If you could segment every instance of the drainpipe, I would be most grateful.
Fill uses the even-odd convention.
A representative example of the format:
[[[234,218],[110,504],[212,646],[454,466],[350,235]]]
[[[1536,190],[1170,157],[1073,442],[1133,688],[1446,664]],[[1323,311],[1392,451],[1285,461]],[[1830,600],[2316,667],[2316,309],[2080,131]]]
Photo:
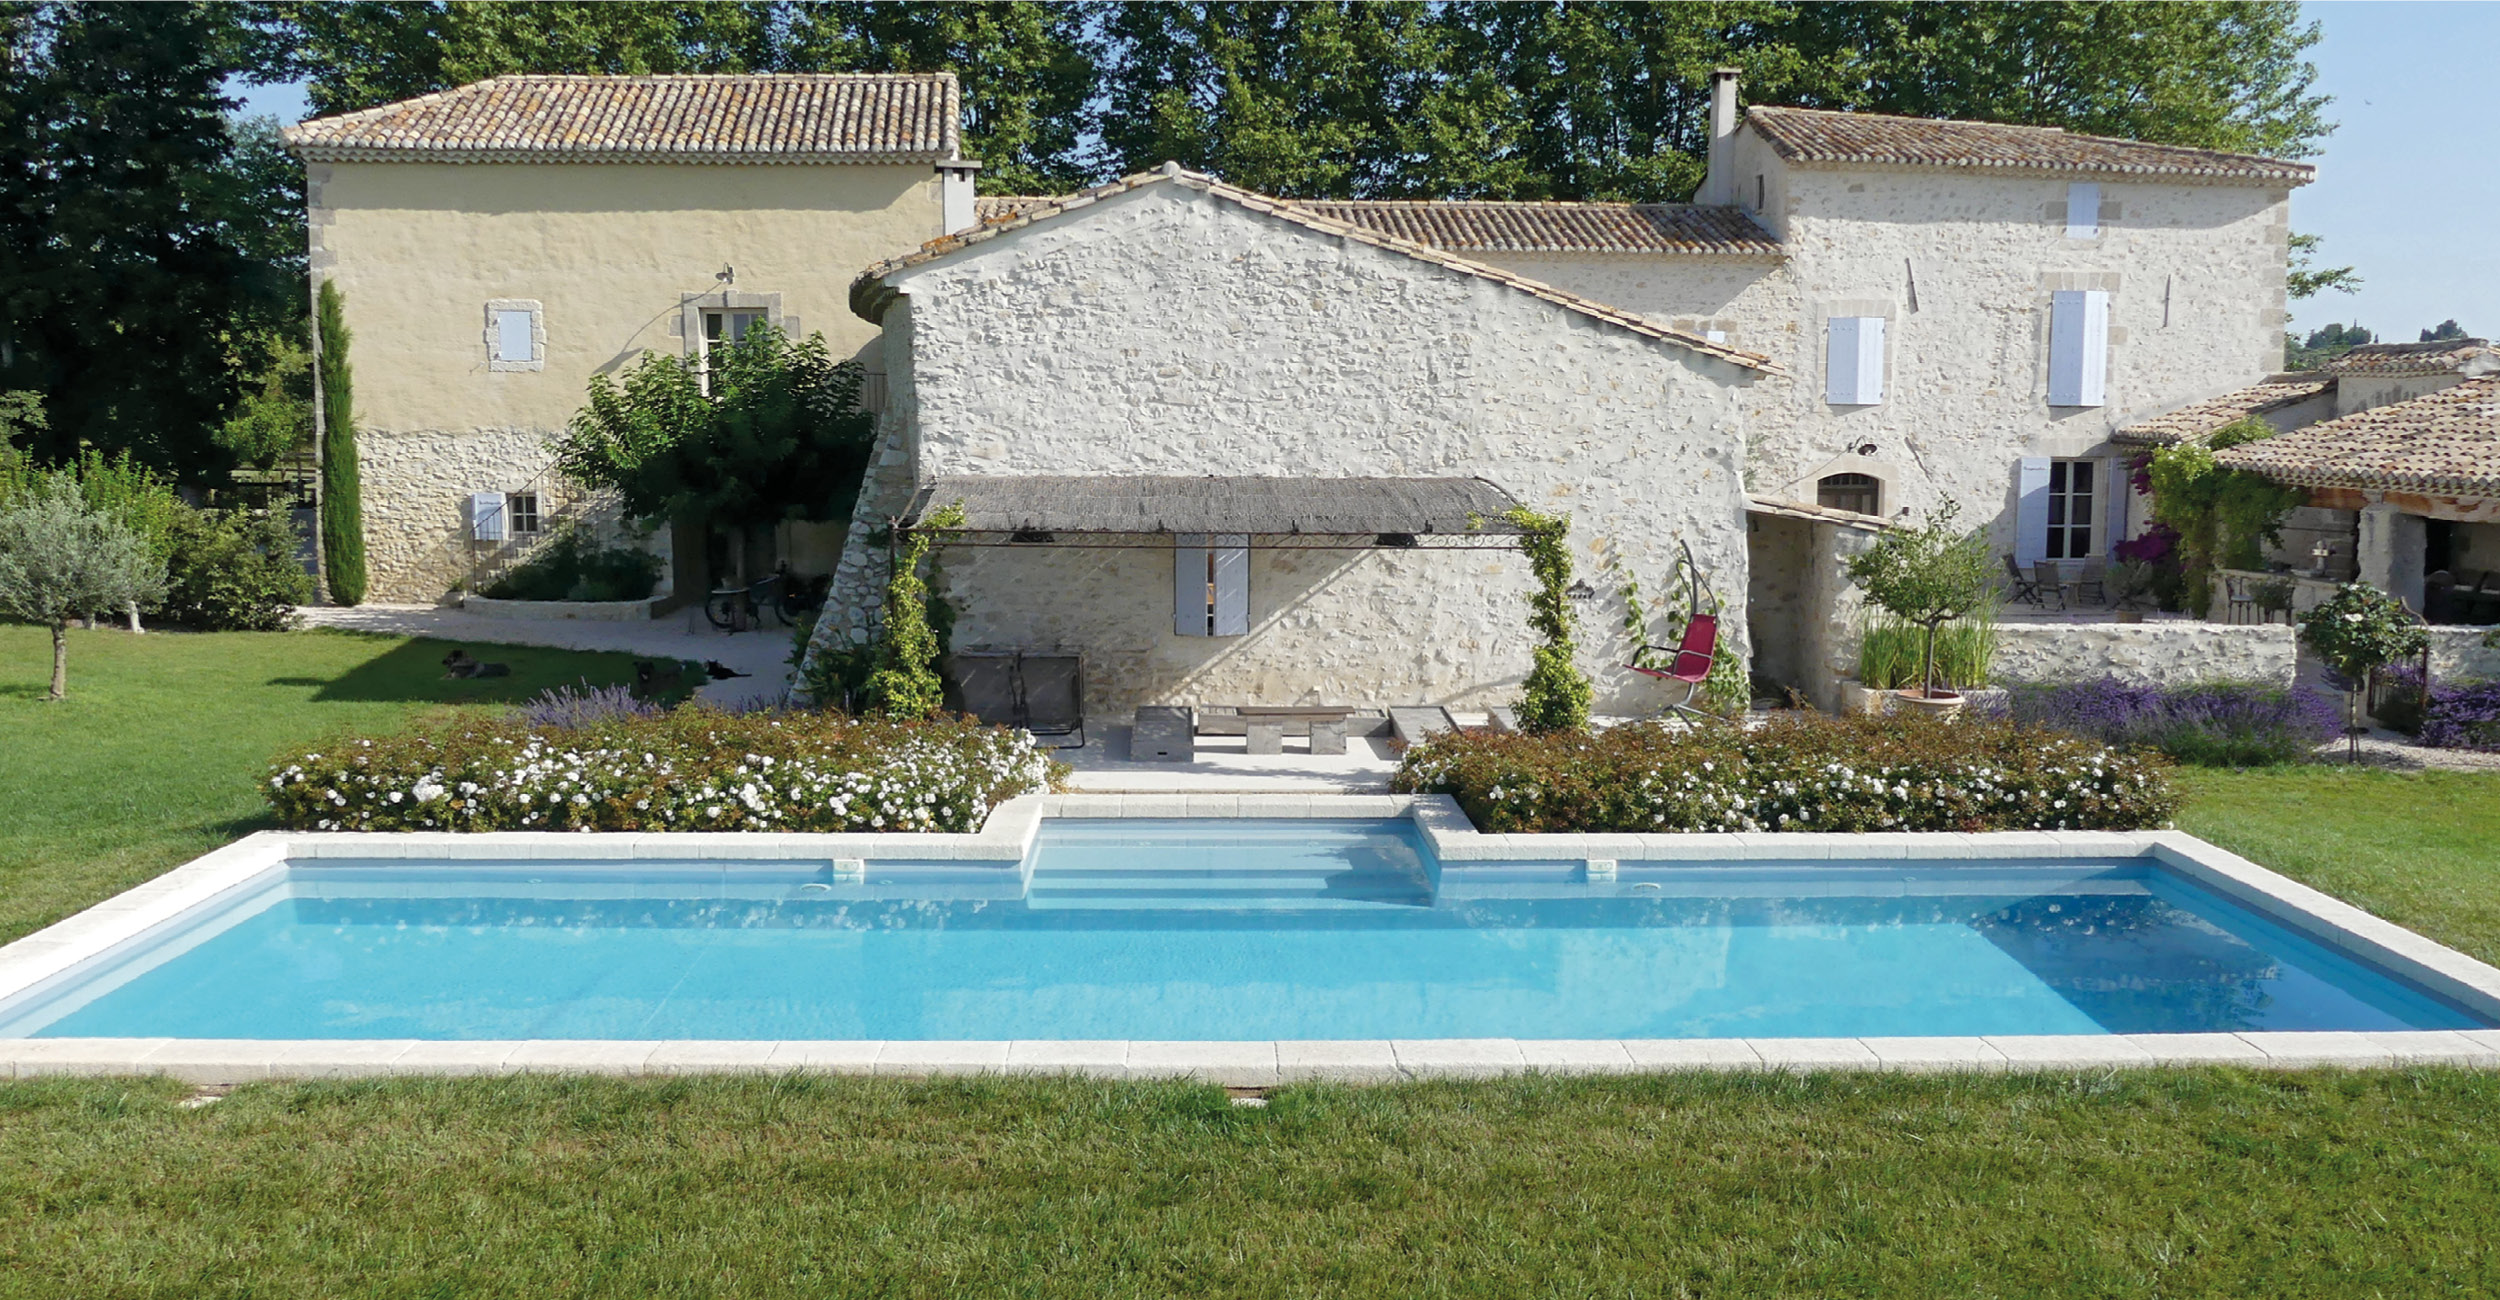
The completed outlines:
[[[1731,67],[1713,69],[1711,76],[1711,101],[1706,176],[1695,196],[1695,202],[1707,205],[1732,205],[1738,201],[1731,157],[1732,138],[1736,129],[1740,70]]]

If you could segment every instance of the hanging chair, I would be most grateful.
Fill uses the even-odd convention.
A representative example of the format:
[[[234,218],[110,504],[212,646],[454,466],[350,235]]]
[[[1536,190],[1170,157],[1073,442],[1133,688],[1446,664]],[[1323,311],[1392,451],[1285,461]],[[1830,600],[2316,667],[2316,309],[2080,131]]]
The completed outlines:
[[[1715,663],[1720,622],[1715,614],[1702,613],[1703,597],[1697,564],[1693,561],[1688,545],[1680,542],[1681,554],[1680,568],[1687,578],[1689,607],[1694,611],[1675,648],[1645,644],[1625,668],[1652,678],[1685,684],[1684,697],[1667,705],[1668,711],[1683,714],[1697,720],[1720,721],[1724,719],[1697,706],[1695,702]],[[1652,667],[1638,661],[1648,659],[1653,651],[1668,656],[1665,667]]]

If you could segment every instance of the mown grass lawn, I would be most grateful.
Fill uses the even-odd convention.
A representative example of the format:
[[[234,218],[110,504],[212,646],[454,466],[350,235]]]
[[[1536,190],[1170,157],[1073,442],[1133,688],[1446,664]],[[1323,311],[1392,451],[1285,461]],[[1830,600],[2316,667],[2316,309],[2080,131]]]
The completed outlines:
[[[69,698],[48,703],[49,633],[22,625],[0,624],[0,943],[20,937],[266,824],[259,786],[269,760],[282,748],[349,731],[384,731],[435,710],[496,707],[578,679],[602,685],[632,680],[632,656],[502,646],[483,656],[512,666],[510,678],[447,681],[440,661],[451,643],[340,632],[222,633],[71,631]]]
[[[1681,1076],[1285,1089],[1254,1111],[1209,1088],[1055,1080],[887,1081],[791,1078],[410,1080],[257,1086],[193,1110],[182,1086],[145,1079],[0,1084],[0,1297],[1299,1295],[1600,1296],[2436,1296],[2500,1292],[2500,1075],[2440,1070],[2283,1076],[2197,1070],[2014,1078]],[[508,649],[512,680],[444,682],[436,643],[335,635],[79,635],[67,705],[44,705],[42,634],[0,626],[0,939],[64,916],[259,824],[258,780],[275,750],[344,729],[383,730],[427,710],[487,706],[577,678],[622,680],[627,657]],[[2184,774],[2187,829],[2486,959],[2500,958],[2500,776],[2304,770]]]

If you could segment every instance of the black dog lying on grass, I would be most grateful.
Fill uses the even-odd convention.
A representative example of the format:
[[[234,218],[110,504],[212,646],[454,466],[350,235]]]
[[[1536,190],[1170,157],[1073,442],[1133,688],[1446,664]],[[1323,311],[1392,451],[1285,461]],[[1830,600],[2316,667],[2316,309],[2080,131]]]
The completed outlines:
[[[447,670],[446,679],[469,679],[507,677],[511,675],[511,667],[505,663],[480,661],[469,656],[463,649],[455,647],[442,661]]]

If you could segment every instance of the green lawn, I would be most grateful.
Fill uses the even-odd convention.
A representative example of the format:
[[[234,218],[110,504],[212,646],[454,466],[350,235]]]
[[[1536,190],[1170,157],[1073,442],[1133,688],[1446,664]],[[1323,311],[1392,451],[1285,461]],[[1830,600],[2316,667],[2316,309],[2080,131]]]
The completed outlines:
[[[1282,1090],[1265,1110],[1236,1109],[1214,1088],[1048,1081],[498,1079],[254,1086],[199,1110],[164,1081],[35,1081],[0,1086],[0,1297],[1063,1295],[2423,1296],[2492,1294],[2500,1269],[2488,1223],[2500,1206],[2500,1074],[2424,1071],[2279,1076],[2197,1070],[2008,1078],[1682,1076]],[[517,677],[479,684],[442,681],[439,644],[341,635],[78,635],[68,704],[44,704],[42,634],[0,627],[0,937],[15,937],[256,826],[261,768],[273,751],[344,728],[384,729],[422,711],[512,699],[573,678],[622,679],[626,657],[499,649]],[[2500,958],[2500,777],[2309,770],[2185,774],[2185,828],[2484,958]]]
[[[429,710],[501,704],[582,679],[604,685],[632,680],[632,656],[500,646],[480,657],[510,664],[512,677],[475,681],[446,680],[440,662],[451,643],[333,632],[185,634],[72,631],[69,698],[57,704],[44,700],[51,665],[47,631],[0,623],[0,941],[6,943],[264,825],[258,784],[277,751],[346,730],[387,731]]]

